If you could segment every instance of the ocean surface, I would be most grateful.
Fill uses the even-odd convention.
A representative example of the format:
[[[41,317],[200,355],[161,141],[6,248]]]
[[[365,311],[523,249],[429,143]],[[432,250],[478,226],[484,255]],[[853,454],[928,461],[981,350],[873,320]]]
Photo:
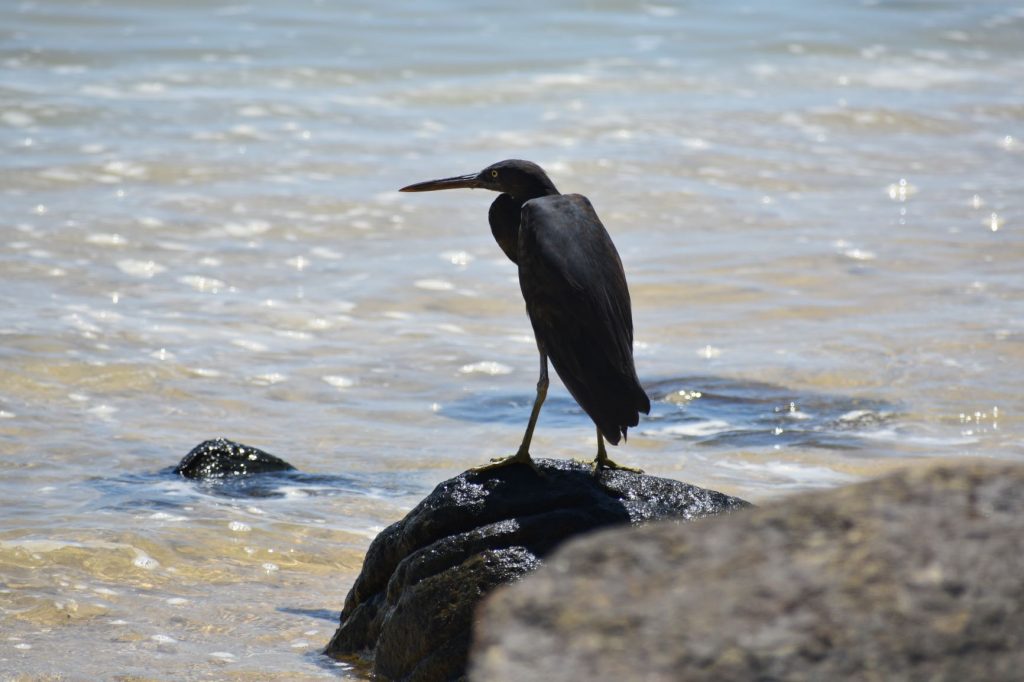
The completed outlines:
[[[406,183],[471,172],[506,157],[542,163],[562,191],[588,194],[617,244],[632,288],[638,372],[653,399],[652,413],[610,455],[619,462],[762,502],[800,491],[831,487],[941,460],[1024,458],[1024,8],[1013,2],[638,3],[609,0],[559,3],[255,1],[11,0],[0,12],[0,680],[363,680],[361,671],[320,656],[369,541],[445,478],[517,448],[533,396],[538,359],[513,268],[494,243],[486,223],[489,192],[396,193]],[[222,436],[273,452],[301,470],[251,487],[204,485],[177,479],[170,470],[195,444]],[[555,379],[532,448],[536,456],[591,459],[596,445],[591,424]]]

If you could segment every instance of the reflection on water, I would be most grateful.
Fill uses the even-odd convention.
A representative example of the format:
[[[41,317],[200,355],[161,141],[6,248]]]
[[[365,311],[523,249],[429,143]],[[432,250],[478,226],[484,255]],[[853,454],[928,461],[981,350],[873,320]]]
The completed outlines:
[[[418,179],[469,172],[508,156],[540,161],[561,189],[590,195],[620,249],[633,294],[638,372],[656,399],[652,413],[614,454],[618,461],[753,499],[848,482],[933,458],[1024,457],[1019,380],[1024,362],[1024,303],[1021,164],[1024,152],[1024,14],[1009,2],[698,4],[569,3],[553,7],[396,2],[380,6],[317,2],[220,4],[58,0],[0,7],[0,274],[0,669],[12,676],[280,679],[359,678],[317,655],[333,628],[323,612],[339,608],[370,539],[442,479],[518,445],[536,380],[536,351],[512,266],[497,249],[484,222],[491,195],[481,192],[404,197],[393,190]],[[165,472],[198,442],[221,435],[280,454],[302,472],[214,486],[178,480]],[[593,428],[555,381],[533,443],[538,456],[592,458]],[[53,650],[90,651],[70,668]]]

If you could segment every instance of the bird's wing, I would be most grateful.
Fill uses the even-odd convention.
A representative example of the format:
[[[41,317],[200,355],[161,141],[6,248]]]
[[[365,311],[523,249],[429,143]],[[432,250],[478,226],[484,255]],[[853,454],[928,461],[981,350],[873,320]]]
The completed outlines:
[[[620,259],[612,241],[589,201],[581,195],[556,195],[527,201],[522,208],[518,250],[520,283],[535,334],[568,389],[611,441],[618,442],[618,432],[637,423],[639,411],[649,411],[649,402],[636,377],[632,354],[633,333],[629,292]]]

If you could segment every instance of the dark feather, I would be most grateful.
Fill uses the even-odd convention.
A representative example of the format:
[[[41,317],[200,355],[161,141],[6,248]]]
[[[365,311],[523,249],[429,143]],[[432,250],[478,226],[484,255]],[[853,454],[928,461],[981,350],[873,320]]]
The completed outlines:
[[[629,293],[620,259],[612,241],[589,201],[581,195],[572,194],[540,197],[524,202],[521,213],[518,240],[519,281],[539,346],[549,356],[556,371],[572,395],[611,443],[617,444],[631,426],[637,425],[640,412],[649,413],[650,403],[637,378],[632,355],[633,333]]]
[[[511,261],[517,264],[518,240],[520,213],[523,202],[506,193],[501,193],[492,204],[489,210],[489,222],[492,234],[502,250]]]

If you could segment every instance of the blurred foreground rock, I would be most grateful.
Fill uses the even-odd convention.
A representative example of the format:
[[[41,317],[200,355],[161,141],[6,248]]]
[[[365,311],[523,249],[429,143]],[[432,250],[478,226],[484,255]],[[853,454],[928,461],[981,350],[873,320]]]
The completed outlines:
[[[855,486],[796,497],[747,513],[685,525],[661,523],[588,535],[557,550],[539,571],[488,599],[481,608],[470,678],[479,682],[519,682],[523,680],[643,680],[651,682],[674,680],[1020,680],[1024,674],[1024,466],[977,464],[907,472]]]
[[[557,460],[535,460],[542,476],[524,466],[512,466],[480,474],[467,472],[441,484],[403,519],[384,530],[371,544],[361,572],[346,599],[340,625],[325,652],[335,658],[355,657],[372,660],[374,673],[386,679],[425,682],[463,679],[474,611],[479,600],[497,586],[513,581],[539,566],[540,560],[565,539],[592,529],[665,518],[689,520],[750,506],[737,498],[678,482],[624,471],[605,471],[595,478],[588,464]]]

